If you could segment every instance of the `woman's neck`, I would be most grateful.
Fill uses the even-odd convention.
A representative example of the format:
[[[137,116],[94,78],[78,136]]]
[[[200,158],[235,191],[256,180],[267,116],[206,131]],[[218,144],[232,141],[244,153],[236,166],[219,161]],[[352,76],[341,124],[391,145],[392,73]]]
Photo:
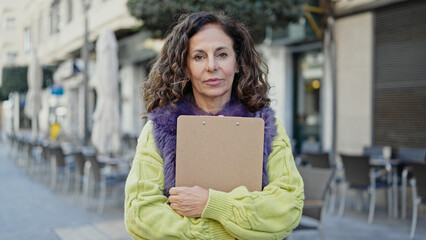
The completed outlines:
[[[211,114],[215,114],[221,111],[226,103],[229,102],[231,96],[223,96],[211,98],[202,97],[195,94],[194,93],[194,98],[196,106],[207,113]]]

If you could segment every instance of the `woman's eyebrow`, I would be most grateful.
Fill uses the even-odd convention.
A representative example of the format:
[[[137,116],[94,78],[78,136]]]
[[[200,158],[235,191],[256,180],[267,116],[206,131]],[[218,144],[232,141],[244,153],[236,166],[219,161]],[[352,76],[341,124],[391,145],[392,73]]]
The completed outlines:
[[[225,50],[229,50],[229,48],[225,46],[222,46],[217,48],[216,47],[215,51]],[[195,49],[190,53],[199,52],[206,53],[206,51],[202,49]]]

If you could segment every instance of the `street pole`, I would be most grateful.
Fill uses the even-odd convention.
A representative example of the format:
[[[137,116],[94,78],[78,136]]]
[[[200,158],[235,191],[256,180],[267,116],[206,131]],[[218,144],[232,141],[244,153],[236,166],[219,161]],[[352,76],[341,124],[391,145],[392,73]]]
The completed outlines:
[[[89,55],[88,28],[88,10],[90,2],[91,1],[85,0],[83,0],[84,14],[84,39],[83,50],[82,54],[84,61],[84,70],[83,72],[84,82],[83,86],[84,90],[84,97],[83,101],[84,105],[84,136],[83,141],[84,145],[88,145],[90,141],[89,137],[90,139],[88,128],[88,94],[88,73]]]

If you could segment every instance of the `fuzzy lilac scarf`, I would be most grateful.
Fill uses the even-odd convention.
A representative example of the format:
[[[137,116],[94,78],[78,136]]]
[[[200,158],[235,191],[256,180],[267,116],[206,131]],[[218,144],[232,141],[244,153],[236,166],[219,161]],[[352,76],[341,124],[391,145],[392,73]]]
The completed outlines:
[[[164,170],[164,193],[167,197],[169,194],[169,189],[175,186],[175,170],[176,146],[177,118],[181,115],[212,115],[205,112],[196,106],[192,95],[190,95],[175,105],[170,105],[160,108],[154,109],[149,115],[149,119],[153,121],[153,132],[157,147],[160,151],[163,158]],[[276,134],[275,117],[274,111],[270,107],[265,107],[255,113],[251,112],[237,99],[233,97],[226,105],[225,103],[223,110],[214,115],[219,115],[239,117],[250,117],[263,118],[265,123],[263,161],[263,165],[262,188],[266,186],[269,182],[267,167],[267,162],[269,154],[272,152],[272,141]]]

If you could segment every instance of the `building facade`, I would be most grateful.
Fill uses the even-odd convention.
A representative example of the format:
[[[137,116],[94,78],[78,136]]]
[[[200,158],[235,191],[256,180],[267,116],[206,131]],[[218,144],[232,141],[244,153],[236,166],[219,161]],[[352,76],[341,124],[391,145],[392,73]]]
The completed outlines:
[[[395,155],[399,147],[416,148],[426,148],[426,126],[424,105],[426,107],[426,74],[424,66],[426,62],[425,13],[426,2],[419,0],[391,0],[385,1],[363,0],[357,1],[339,0],[333,1],[332,12],[328,20],[322,41],[301,41],[288,44],[282,39],[276,39],[262,46],[263,52],[269,66],[270,73],[269,78],[273,86],[272,92],[273,104],[279,119],[284,122],[288,135],[295,140],[297,154],[302,152],[303,142],[313,140],[319,142],[321,151],[334,153],[361,154],[364,146],[391,146]]]
[[[388,145],[396,149],[400,147],[424,148],[426,140],[425,112],[423,108],[426,104],[425,61],[426,44],[424,32],[426,20],[422,12],[426,7],[423,0],[379,0],[339,1],[317,1],[322,9],[310,8],[314,21],[309,21],[308,15],[297,23],[291,24],[286,28],[286,32],[269,34],[259,48],[264,59],[269,67],[269,80],[272,87],[270,97],[278,118],[284,125],[298,155],[313,146],[320,151],[336,153],[361,153],[364,146],[379,145]],[[83,57],[81,53],[84,42],[85,2],[91,2],[87,11],[88,27],[88,37],[91,47],[89,58],[89,76],[93,72],[96,55],[94,48],[100,32],[107,27],[115,32],[118,45],[122,134],[137,136],[145,121],[143,117],[144,107],[139,94],[140,87],[154,58],[162,45],[161,40],[153,40],[148,33],[133,30],[141,24],[130,16],[126,7],[127,0],[21,0],[0,2],[1,35],[0,40],[0,67],[8,65],[27,65],[30,50],[36,48],[41,64],[58,67],[54,79],[54,85],[63,89],[63,95],[54,95],[52,89],[47,89],[44,95],[45,107],[40,115],[40,129],[46,132],[50,123],[60,121],[66,134],[84,135],[84,108],[88,107],[91,113],[96,103],[96,94],[89,90],[89,103],[86,107],[83,101]],[[316,24],[321,25],[326,27],[319,33]],[[19,97],[15,96],[15,102],[20,102]]]
[[[0,37],[1,41],[14,43],[15,52],[14,65],[27,65],[29,61],[29,52],[36,48],[40,64],[46,66],[53,66],[57,69],[52,80],[52,86],[43,92],[43,108],[39,116],[39,123],[40,132],[48,133],[50,124],[57,122],[61,124],[64,135],[82,138],[85,130],[84,123],[91,129],[91,118],[96,102],[96,94],[89,83],[88,98],[88,105],[84,105],[84,57],[82,53],[86,28],[89,43],[88,70],[89,82],[94,70],[96,58],[95,45],[100,33],[105,29],[110,29],[115,33],[119,46],[119,74],[121,103],[120,107],[122,128],[123,134],[135,135],[139,134],[144,121],[140,114],[145,111],[139,96],[139,85],[145,77],[146,63],[155,55],[152,44],[144,44],[149,37],[136,31],[141,24],[129,14],[125,0],[24,0],[20,1],[2,1],[6,9],[12,9],[15,16],[20,16],[15,24],[15,34],[6,37]],[[2,22],[12,24],[9,15],[2,14]],[[89,109],[87,115],[83,114],[85,107]],[[2,52],[2,61],[8,56]],[[15,123],[15,130],[19,129],[20,125]],[[85,18],[88,24],[85,29]]]
[[[417,0],[405,1],[395,1],[356,1],[344,1],[336,5],[335,43],[336,47],[337,113],[337,150],[341,152],[359,153],[364,145],[391,146],[395,154],[400,147],[413,148],[426,148],[426,110],[426,71],[424,67],[426,63],[426,16],[424,12],[426,8],[426,2]]]

